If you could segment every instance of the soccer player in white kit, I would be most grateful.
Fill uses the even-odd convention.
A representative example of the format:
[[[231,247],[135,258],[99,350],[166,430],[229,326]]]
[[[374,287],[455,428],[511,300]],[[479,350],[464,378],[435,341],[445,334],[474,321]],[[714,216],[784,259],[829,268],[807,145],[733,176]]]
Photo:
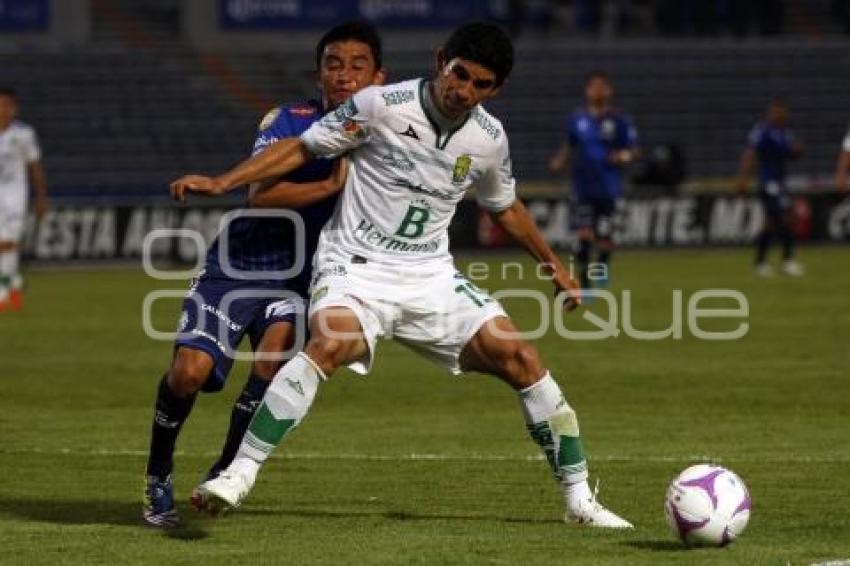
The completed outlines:
[[[231,466],[215,479],[199,486],[209,511],[238,506],[253,485],[260,466],[283,437],[303,420],[321,383],[344,363],[357,373],[369,373],[379,337],[391,336],[453,373],[479,371],[500,377],[517,391],[528,430],[544,451],[564,494],[567,521],[612,528],[629,528],[631,524],[602,506],[588,487],[588,474],[575,413],[533,347],[523,341],[500,305],[456,271],[448,247],[448,226],[459,201],[474,186],[478,203],[532,254],[549,274],[568,311],[581,301],[578,286],[546,242],[515,193],[507,137],[499,121],[478,104],[496,95],[513,65],[513,46],[504,31],[490,24],[471,23],[456,30],[437,55],[437,78],[364,89],[297,138],[282,140],[218,178],[188,175],[172,183],[172,194],[181,201],[187,191],[216,196],[243,184],[280,175],[314,157],[349,156],[351,167],[342,196],[319,241],[310,293],[310,338],[303,352],[287,363],[274,378]]]
[[[35,194],[35,214],[40,219],[47,210],[46,185],[44,170],[41,163],[41,153],[34,130],[28,125],[16,120],[18,110],[16,92],[2,87],[0,91],[0,312],[8,310],[19,310],[22,306],[23,297],[22,292],[23,282],[19,270],[20,244],[24,231],[30,183]]]

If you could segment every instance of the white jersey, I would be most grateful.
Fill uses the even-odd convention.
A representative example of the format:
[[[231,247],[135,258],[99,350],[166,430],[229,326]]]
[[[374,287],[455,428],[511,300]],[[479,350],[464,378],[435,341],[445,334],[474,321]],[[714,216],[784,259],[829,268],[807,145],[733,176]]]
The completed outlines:
[[[28,180],[27,165],[40,160],[41,154],[34,130],[29,126],[23,123],[15,121],[6,129],[0,132],[0,207],[25,210],[28,194]]]
[[[333,216],[322,231],[316,257],[360,256],[373,262],[403,266],[450,262],[448,228],[458,203],[470,188],[475,187],[478,204],[489,211],[505,210],[515,202],[515,183],[512,173],[507,138],[500,122],[478,105],[464,122],[453,131],[442,131],[425,109],[422,98],[428,82],[418,79],[392,85],[366,88],[304,132],[300,138],[314,155],[330,157],[348,153],[351,163],[345,188]]]

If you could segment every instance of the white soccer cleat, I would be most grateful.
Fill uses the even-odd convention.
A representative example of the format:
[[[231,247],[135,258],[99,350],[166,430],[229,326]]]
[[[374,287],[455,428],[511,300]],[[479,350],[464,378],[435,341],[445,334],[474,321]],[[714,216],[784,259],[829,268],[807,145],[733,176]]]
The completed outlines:
[[[571,506],[568,506],[565,516],[565,522],[582,524],[594,527],[618,529],[630,529],[635,527],[630,522],[617,515],[597,501],[598,482],[591,497]]]
[[[760,263],[755,266],[754,271],[755,275],[766,278],[773,277],[774,273],[772,267],[767,263]]]
[[[784,275],[794,277],[800,277],[804,275],[805,271],[801,263],[791,260],[787,260],[782,263],[781,271]]]
[[[218,477],[205,482],[198,486],[193,494],[193,505],[215,515],[219,515],[231,509],[238,507],[250,491],[257,475],[238,470],[228,469],[221,472]]]

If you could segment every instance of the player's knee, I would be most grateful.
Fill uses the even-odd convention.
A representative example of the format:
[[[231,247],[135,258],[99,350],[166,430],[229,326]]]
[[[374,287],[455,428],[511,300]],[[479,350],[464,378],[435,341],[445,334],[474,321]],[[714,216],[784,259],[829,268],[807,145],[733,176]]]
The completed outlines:
[[[208,378],[212,367],[207,355],[199,352],[179,350],[173,362],[169,376],[169,386],[176,395],[181,396],[193,395],[199,391]]]
[[[350,348],[348,342],[342,339],[320,335],[311,339],[305,349],[305,354],[317,365],[321,368],[325,375],[329,375],[342,365],[348,356]]]

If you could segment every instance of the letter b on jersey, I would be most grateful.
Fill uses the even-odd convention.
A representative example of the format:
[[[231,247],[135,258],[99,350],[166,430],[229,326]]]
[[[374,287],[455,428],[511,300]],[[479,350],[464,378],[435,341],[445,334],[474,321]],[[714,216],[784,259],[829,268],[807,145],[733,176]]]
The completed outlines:
[[[394,235],[409,238],[420,238],[424,232],[424,227],[430,216],[430,211],[427,209],[411,205],[408,209],[402,222]]]

